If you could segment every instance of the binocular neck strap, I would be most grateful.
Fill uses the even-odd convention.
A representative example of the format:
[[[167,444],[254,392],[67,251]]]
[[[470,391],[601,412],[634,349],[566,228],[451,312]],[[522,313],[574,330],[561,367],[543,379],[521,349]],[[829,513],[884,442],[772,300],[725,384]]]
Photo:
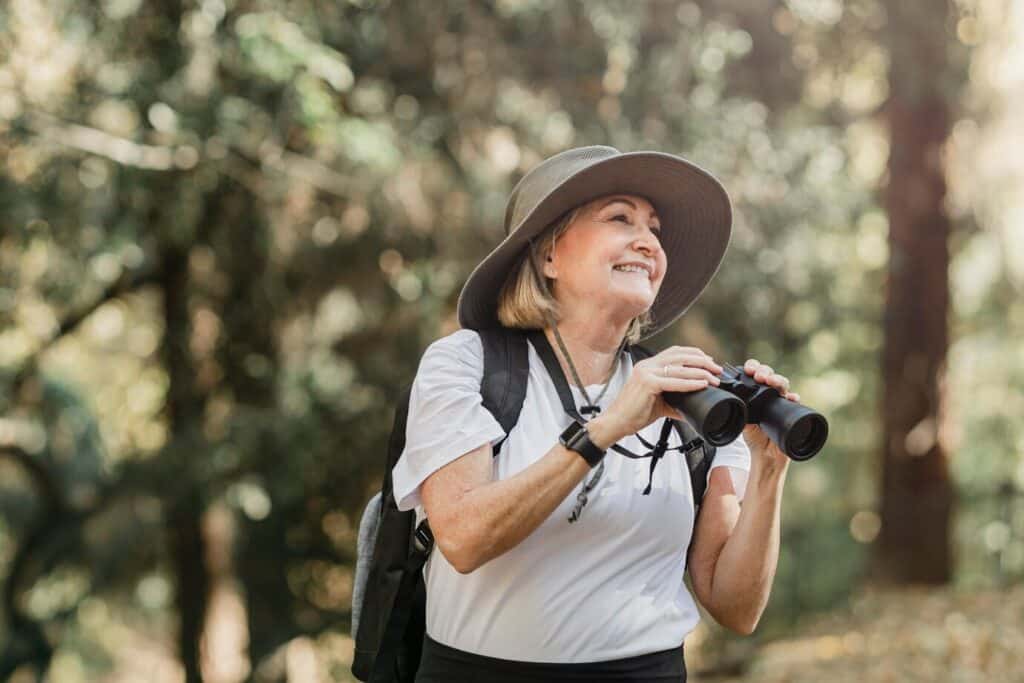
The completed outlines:
[[[577,409],[567,380],[558,361],[554,351],[543,332],[539,330],[533,330],[528,333],[527,337],[537,352],[554,384],[564,411],[573,419],[581,424],[586,422]],[[633,459],[652,458],[652,477],[654,467],[658,459],[668,450],[680,450],[667,448],[667,440],[671,425],[670,421],[666,419],[662,431],[661,439],[657,445],[651,444],[641,437],[637,435],[645,447],[652,449],[650,453],[644,454],[638,454],[616,444],[611,445],[611,449],[624,456]],[[662,447],[657,457],[653,455]]]
[[[586,422],[577,409],[567,380],[553,349],[542,330],[532,330],[527,335],[529,340],[537,352],[554,384],[564,411],[576,421],[582,424]],[[567,361],[572,368],[571,360],[567,357]],[[586,393],[584,389],[584,397]],[[592,406],[584,406],[588,408]]]

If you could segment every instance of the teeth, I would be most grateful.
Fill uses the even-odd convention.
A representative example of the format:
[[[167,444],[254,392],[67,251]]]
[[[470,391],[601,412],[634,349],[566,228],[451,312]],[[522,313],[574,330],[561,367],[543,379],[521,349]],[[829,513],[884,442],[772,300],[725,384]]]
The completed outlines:
[[[647,270],[642,267],[634,265],[621,265],[613,267],[615,268],[613,269],[628,272],[637,272],[647,274]]]

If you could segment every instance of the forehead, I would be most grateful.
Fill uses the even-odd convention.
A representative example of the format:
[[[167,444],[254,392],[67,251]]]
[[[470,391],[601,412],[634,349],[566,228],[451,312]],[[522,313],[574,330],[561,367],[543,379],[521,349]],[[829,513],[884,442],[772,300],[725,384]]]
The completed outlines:
[[[657,218],[658,214],[651,203],[641,196],[625,194],[613,194],[601,197],[591,202],[591,209],[594,211],[599,211],[612,204],[625,204],[635,209],[649,210],[651,216]]]

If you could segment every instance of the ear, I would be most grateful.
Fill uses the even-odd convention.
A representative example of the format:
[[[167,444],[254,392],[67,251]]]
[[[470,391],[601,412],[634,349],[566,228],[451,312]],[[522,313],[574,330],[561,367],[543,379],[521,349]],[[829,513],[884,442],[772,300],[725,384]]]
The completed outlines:
[[[551,254],[549,254],[542,266],[542,271],[545,277],[552,279],[557,279],[557,269],[554,264],[553,258]]]

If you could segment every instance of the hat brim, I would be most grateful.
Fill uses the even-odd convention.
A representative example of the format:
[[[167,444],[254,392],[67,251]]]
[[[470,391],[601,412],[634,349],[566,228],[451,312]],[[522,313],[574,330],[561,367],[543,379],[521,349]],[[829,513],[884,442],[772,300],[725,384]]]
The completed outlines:
[[[511,232],[506,239],[478,264],[465,283],[458,301],[458,319],[463,328],[484,329],[498,326],[497,303],[500,291],[530,240],[568,210],[602,196],[613,194],[634,194],[648,198],[660,218],[662,245],[667,257],[667,272],[651,309],[652,324],[645,334],[647,338],[673,323],[694,303],[717,272],[729,244],[732,220],[731,204],[725,189],[709,172],[680,157],[662,152],[645,151],[619,154],[589,165],[553,188]]]

